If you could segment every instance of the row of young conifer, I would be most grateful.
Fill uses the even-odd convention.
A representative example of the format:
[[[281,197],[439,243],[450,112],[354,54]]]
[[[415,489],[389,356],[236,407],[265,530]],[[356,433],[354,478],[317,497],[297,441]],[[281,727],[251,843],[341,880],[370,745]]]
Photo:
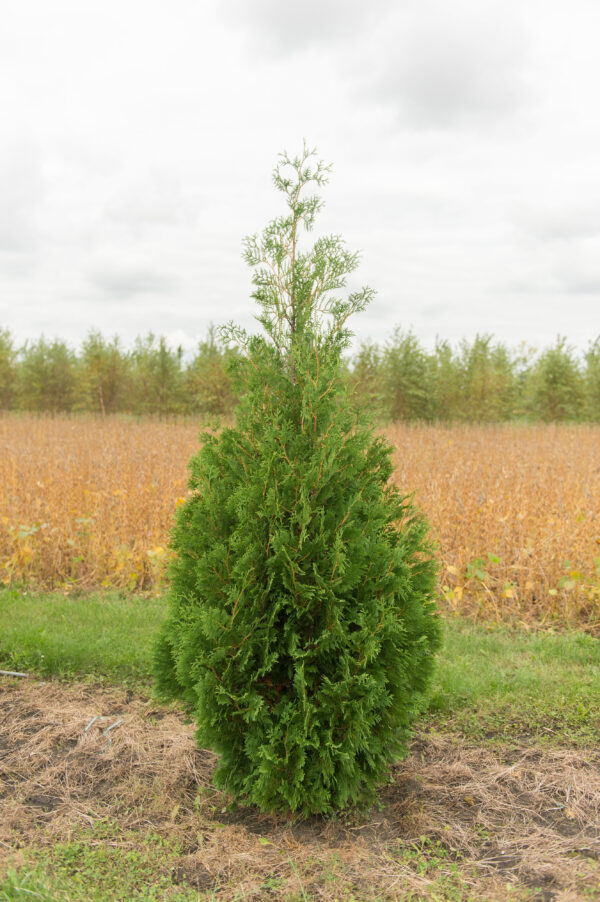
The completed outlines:
[[[511,349],[486,335],[454,345],[439,340],[433,350],[426,350],[413,333],[397,329],[384,345],[365,343],[345,363],[345,376],[352,385],[357,403],[367,405],[383,420],[494,422],[511,420],[600,422],[600,336],[580,355],[561,337],[540,353],[524,345]],[[191,357],[152,334],[138,338],[129,352],[115,339],[108,340],[95,330],[90,332],[77,353],[59,338],[51,341],[42,338],[18,348],[9,331],[0,329],[0,409],[53,413],[65,412],[118,413],[166,416],[182,414],[230,415],[237,401],[228,371],[229,360],[236,352],[222,343],[213,327]]]

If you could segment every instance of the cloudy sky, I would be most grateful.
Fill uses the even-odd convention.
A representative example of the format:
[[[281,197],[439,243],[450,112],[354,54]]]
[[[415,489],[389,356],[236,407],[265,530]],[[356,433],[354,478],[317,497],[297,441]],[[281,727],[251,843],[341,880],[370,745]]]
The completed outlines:
[[[438,336],[456,341],[486,331],[511,344],[549,345],[560,332],[582,350],[600,331],[600,113],[598,108],[600,5],[594,0],[312,0],[296,4],[262,0],[4,0],[0,38],[0,326],[9,327],[18,342],[43,334],[78,344],[91,327],[120,336],[125,344],[151,329],[190,350],[212,322],[233,320],[253,329],[250,273],[241,258],[241,241],[283,210],[270,178],[279,150],[299,150],[304,137],[333,168],[319,231],[340,233],[363,258],[355,284],[370,284],[378,293],[370,309],[353,323],[357,338],[384,341],[396,324],[411,329],[430,347]]]

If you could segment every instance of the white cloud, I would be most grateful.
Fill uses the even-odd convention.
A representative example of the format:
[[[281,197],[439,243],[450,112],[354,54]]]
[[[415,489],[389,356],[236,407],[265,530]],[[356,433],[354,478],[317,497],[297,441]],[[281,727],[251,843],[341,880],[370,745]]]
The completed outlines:
[[[23,141],[0,148],[0,253],[17,254],[31,254],[39,247],[39,236],[37,215],[44,193],[44,182],[39,155],[31,144]]]
[[[162,172],[149,174],[144,179],[129,183],[122,187],[107,201],[105,213],[107,221],[129,228],[137,237],[146,229],[166,227],[192,227],[197,223],[202,201],[197,197],[190,196],[175,173]]]
[[[508,341],[552,339],[559,331],[583,346],[600,330],[599,279],[600,123],[595,113],[600,64],[597,48],[600,8],[591,0],[556,2],[405,0],[310,0],[297,7],[272,0],[144,0],[107,0],[93,7],[74,0],[21,0],[4,9],[0,41],[0,319],[20,340],[45,331],[77,343],[93,324],[108,334],[119,331],[126,343],[147,330],[196,340],[212,322],[234,319],[254,328],[250,276],[240,257],[242,236],[260,229],[282,210],[269,178],[279,150],[295,151],[305,136],[334,167],[321,229],[341,233],[363,256],[356,283],[369,283],[379,292],[373,305],[354,325],[357,336],[385,340],[397,323],[412,327],[424,341],[490,332]]]
[[[149,266],[134,266],[108,262],[93,269],[90,274],[90,281],[105,294],[111,296],[116,300],[123,300],[137,295],[160,294],[171,296],[177,287],[177,280],[175,276],[153,268]]]
[[[278,0],[220,0],[220,8],[227,16],[232,26],[243,27],[253,46],[276,57],[291,53],[301,52],[316,47],[331,47],[360,36],[393,6],[392,0],[371,0],[367,3],[362,0],[305,0],[300,4],[291,6]]]
[[[578,241],[582,239],[596,238],[600,239],[600,207],[598,203],[590,204],[589,200],[574,207],[567,198],[560,204],[555,203],[550,205],[542,202],[536,209],[522,211],[518,216],[525,233],[530,239],[549,242]]]
[[[483,5],[457,0],[451,4],[438,0],[425,0],[417,6],[401,9],[376,33],[373,78],[366,78],[371,98],[391,104],[401,122],[420,128],[447,129],[462,125],[485,124],[512,113],[528,100],[525,73],[528,44],[526,30],[515,9],[494,3]]]

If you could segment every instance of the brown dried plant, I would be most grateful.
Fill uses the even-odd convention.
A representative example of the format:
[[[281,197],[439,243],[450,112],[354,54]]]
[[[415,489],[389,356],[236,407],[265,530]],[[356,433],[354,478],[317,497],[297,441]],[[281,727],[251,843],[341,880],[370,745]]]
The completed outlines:
[[[395,449],[396,481],[429,516],[441,559],[440,598],[444,610],[481,619],[506,620],[545,626],[578,625],[596,632],[600,631],[600,426],[455,426],[398,424],[385,430]],[[187,492],[187,461],[197,448],[200,424],[161,421],[4,415],[0,419],[0,579],[5,585],[26,583],[66,591],[113,587],[129,591],[161,591],[169,556],[168,535],[174,510]]]

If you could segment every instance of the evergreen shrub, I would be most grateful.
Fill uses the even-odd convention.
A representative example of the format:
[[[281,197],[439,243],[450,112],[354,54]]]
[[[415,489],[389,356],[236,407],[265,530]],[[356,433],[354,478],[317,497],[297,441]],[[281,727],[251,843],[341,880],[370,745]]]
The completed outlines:
[[[436,565],[424,518],[392,483],[391,449],[349,402],[341,374],[342,354],[349,342],[348,317],[366,306],[373,293],[365,287],[342,300],[336,296],[359,261],[337,236],[322,237],[304,254],[297,247],[301,227],[309,231],[323,202],[316,196],[304,196],[307,184],[323,185],[329,171],[306,148],[295,160],[282,155],[273,179],[287,200],[287,214],[273,221],[261,236],[246,239],[246,259],[254,269],[253,280],[265,336],[248,336],[231,325],[227,336],[237,338],[241,353],[233,358],[239,400],[234,427],[204,435],[201,450],[190,462],[192,496],[179,509],[171,543],[176,555],[171,571],[170,613],[156,649],[155,666],[158,690],[165,697],[180,699],[197,720],[197,742],[220,753],[214,783],[241,800],[267,809],[319,814],[372,800],[390,762],[405,753],[409,729],[431,676],[434,653],[439,643],[439,623],[434,608]]]

